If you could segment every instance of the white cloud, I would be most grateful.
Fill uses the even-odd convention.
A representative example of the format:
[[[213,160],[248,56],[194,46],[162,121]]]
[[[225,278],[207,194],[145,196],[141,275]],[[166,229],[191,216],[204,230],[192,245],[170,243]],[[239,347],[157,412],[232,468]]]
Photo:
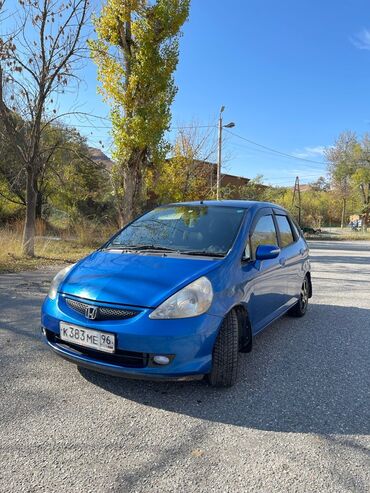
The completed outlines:
[[[278,186],[294,186],[295,178],[299,176],[301,184],[305,184],[310,183],[315,181],[322,176],[326,177],[327,173],[324,166],[322,170],[317,169],[298,168],[288,169],[284,168],[280,169],[264,169],[263,178],[263,183],[266,184]]]
[[[362,50],[370,50],[370,30],[366,29],[363,29],[362,31],[357,34],[353,37],[350,38],[350,40],[355,47]]]
[[[270,177],[264,177],[263,182],[266,185],[281,187],[289,187],[293,188],[295,183],[296,176],[298,176],[300,180],[300,185],[302,186],[317,181],[321,177],[326,177],[325,173],[310,174],[306,174],[305,171],[300,170],[295,174],[290,177],[282,177],[278,178]]]
[[[322,158],[324,155],[325,150],[325,146],[315,146],[313,147],[305,147],[304,149],[300,150],[294,152],[293,155],[299,158]]]

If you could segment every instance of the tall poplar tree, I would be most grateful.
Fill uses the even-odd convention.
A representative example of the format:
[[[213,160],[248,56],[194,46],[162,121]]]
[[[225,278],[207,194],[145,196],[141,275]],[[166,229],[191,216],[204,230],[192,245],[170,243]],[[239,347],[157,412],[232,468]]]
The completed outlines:
[[[114,144],[114,157],[116,164],[114,170],[114,183],[121,223],[125,224],[134,218],[141,208],[145,192],[145,177],[147,168],[160,162],[168,151],[168,144],[163,136],[169,127],[171,117],[170,108],[176,93],[173,75],[178,62],[179,52],[179,38],[182,26],[188,17],[190,0],[108,0],[95,22],[97,40],[90,42],[92,56],[98,67],[98,77],[101,83],[101,92],[110,104]]]

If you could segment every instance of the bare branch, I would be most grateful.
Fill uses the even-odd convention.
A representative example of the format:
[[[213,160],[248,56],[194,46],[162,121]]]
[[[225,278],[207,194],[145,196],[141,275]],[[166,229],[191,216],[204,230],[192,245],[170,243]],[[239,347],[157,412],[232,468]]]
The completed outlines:
[[[8,201],[15,204],[25,206],[26,204],[26,202],[24,201],[18,201],[6,195],[0,191],[0,196],[1,196]]]
[[[78,79],[73,71],[82,58],[81,34],[87,20],[89,0],[69,0],[66,4],[61,0],[42,0],[38,1],[24,0],[20,4],[14,32],[0,47],[0,113],[3,132],[16,151],[22,168],[27,174],[26,220],[24,239],[24,252],[33,256],[33,243],[35,224],[36,199],[52,161],[53,155],[64,142],[57,139],[52,144],[45,139],[43,133],[60,115],[47,118],[49,112],[48,103],[52,102],[53,95],[62,92],[69,81]]]

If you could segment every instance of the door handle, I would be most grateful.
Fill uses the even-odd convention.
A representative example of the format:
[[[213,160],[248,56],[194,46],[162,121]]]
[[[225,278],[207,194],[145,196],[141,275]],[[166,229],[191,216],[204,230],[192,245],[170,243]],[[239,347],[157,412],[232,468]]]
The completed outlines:
[[[305,251],[302,247],[300,250],[300,255],[304,255]]]
[[[284,258],[280,258],[279,262],[281,266],[284,266],[286,262],[286,259]]]

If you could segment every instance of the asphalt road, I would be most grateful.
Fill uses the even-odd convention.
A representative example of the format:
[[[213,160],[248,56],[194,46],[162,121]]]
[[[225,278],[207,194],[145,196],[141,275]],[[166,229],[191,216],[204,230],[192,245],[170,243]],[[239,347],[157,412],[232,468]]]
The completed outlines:
[[[370,492],[370,242],[313,242],[311,246],[313,265],[314,296],[305,319],[283,318],[256,338],[253,353],[242,356],[239,383],[230,390],[215,390],[200,382],[176,384],[121,380],[78,369],[50,352],[41,342],[38,331],[40,306],[53,272],[42,271],[0,276],[0,492],[8,492],[187,492]]]

